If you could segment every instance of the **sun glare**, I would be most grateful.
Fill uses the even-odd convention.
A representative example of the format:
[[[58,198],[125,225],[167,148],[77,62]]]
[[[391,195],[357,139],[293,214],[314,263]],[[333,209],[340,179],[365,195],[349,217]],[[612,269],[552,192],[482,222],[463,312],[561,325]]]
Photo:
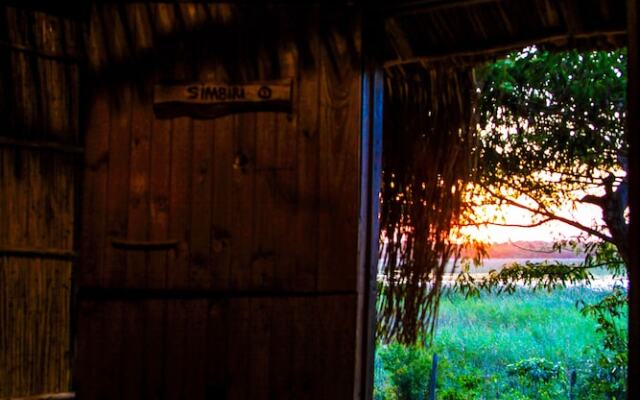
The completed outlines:
[[[577,229],[559,221],[550,221],[539,226],[527,227],[533,223],[531,213],[514,206],[486,206],[476,211],[478,216],[484,221],[500,221],[501,225],[489,224],[478,226],[468,226],[461,228],[461,233],[470,237],[474,240],[489,243],[503,243],[511,241],[552,241],[558,239],[576,237],[582,232]],[[559,210],[558,214],[562,216],[590,227],[601,223],[601,211],[598,207],[587,204],[579,204],[574,211],[568,205],[565,209]]]

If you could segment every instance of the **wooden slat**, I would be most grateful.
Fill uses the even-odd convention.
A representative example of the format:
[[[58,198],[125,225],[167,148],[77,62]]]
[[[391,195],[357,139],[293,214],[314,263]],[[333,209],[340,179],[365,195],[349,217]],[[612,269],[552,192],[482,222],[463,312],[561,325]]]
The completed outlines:
[[[108,398],[123,398],[123,377],[124,362],[129,350],[124,345],[124,341],[129,332],[124,330],[124,323],[128,310],[128,304],[120,301],[115,301],[111,302],[106,302],[100,307],[104,310],[101,316],[104,318],[103,327],[103,331],[98,334],[104,336],[104,344],[105,348],[102,354],[103,360],[92,360],[90,365],[98,364],[101,375],[98,379],[100,384],[97,393]],[[93,393],[89,396],[96,396]]]
[[[42,151],[46,151],[62,153],[76,154],[80,155],[84,153],[84,149],[85,148],[73,145],[67,145],[62,143],[47,141],[17,139],[9,137],[0,137],[0,147],[21,148],[32,149]]]
[[[206,368],[207,361],[204,355],[207,348],[207,320],[208,300],[197,300],[186,303],[186,321],[183,347],[184,351],[183,357],[185,361],[183,375],[183,393],[182,398],[189,399],[204,399],[206,391],[206,381],[207,373]]]
[[[165,390],[164,394],[166,399],[173,398],[184,398],[184,382],[186,376],[190,373],[189,366],[185,357],[185,346],[186,342],[188,325],[187,310],[188,305],[182,301],[172,301],[167,303],[167,315],[166,324],[164,328],[166,332],[166,350],[164,362],[165,368]]]
[[[180,240],[181,245],[170,259],[168,270],[168,287],[186,287],[188,280],[188,266],[190,256],[188,244],[191,238],[189,225],[191,218],[191,164],[192,138],[193,134],[190,120],[184,117],[173,120],[171,144],[171,179],[169,236]]]
[[[254,228],[252,234],[251,247],[252,251],[249,267],[251,276],[249,286],[253,288],[273,288],[275,263],[278,256],[275,251],[276,239],[273,233],[286,229],[286,221],[278,221],[274,220],[275,194],[280,184],[276,154],[276,145],[278,130],[275,115],[268,113],[257,113],[256,120],[255,169],[255,189],[252,207],[254,208],[255,217]]]
[[[227,393],[229,381],[228,377],[227,360],[230,356],[227,344],[227,339],[229,323],[228,322],[230,309],[228,300],[223,299],[221,300],[211,300],[208,302],[206,335],[207,362],[206,367],[206,398],[227,398]]]
[[[245,289],[251,285],[251,263],[253,244],[254,217],[255,173],[256,147],[256,115],[252,113],[239,116],[235,116],[235,124],[234,131],[236,144],[234,162],[232,189],[233,205],[232,212],[233,224],[232,228],[233,236],[231,240],[231,288],[238,289]]]
[[[290,370],[291,390],[288,398],[295,399],[301,398],[312,399],[320,399],[321,389],[319,382],[315,377],[321,375],[322,351],[320,344],[320,325],[318,317],[320,310],[312,300],[303,298],[293,298],[289,300],[291,309],[292,321],[292,362]]]
[[[169,227],[169,237],[180,240],[181,245],[176,252],[169,257],[168,274],[167,283],[169,287],[184,287],[188,284],[189,275],[188,271],[190,256],[190,249],[189,245],[191,236],[190,228],[191,214],[192,161],[193,141],[193,130],[192,121],[186,117],[173,119],[171,135],[171,162],[170,195],[169,208],[170,212]],[[172,75],[176,79],[191,79],[193,72],[187,69],[185,65],[180,63],[173,67]],[[185,49],[178,54],[185,61],[190,60],[193,56]]]
[[[9,257],[32,258],[50,259],[67,260],[74,260],[78,256],[76,252],[64,249],[55,249],[33,248],[10,248],[0,247],[0,257]]]
[[[104,351],[108,350],[105,346],[103,332],[103,327],[104,319],[99,316],[102,311],[98,307],[95,301],[80,301],[78,307],[78,323],[77,328],[79,333],[78,338],[77,351],[78,357],[75,364],[77,367],[75,378],[78,383],[77,389],[78,398],[88,398],[98,392],[100,383],[103,379],[101,374],[102,370],[101,365],[104,359],[102,356]]]
[[[18,397],[2,399],[3,400],[56,400],[75,399],[76,397],[74,392],[64,392],[62,393],[50,393],[31,396],[25,397]]]
[[[166,335],[167,302],[160,300],[145,300],[143,320],[144,318],[144,351],[142,372],[143,374],[143,380],[146,384],[141,388],[142,392],[141,398],[148,399],[157,399],[162,398],[164,392],[165,374],[164,376],[166,344],[165,345]]]
[[[110,367],[119,371],[122,388],[120,398],[125,399],[141,399],[145,390],[145,385],[143,385],[145,373],[145,350],[149,344],[145,341],[146,337],[145,333],[146,327],[145,302],[129,302],[122,305],[122,328],[118,333],[122,338],[114,338],[115,340],[120,339],[121,343],[119,358],[113,360],[114,364]]]
[[[231,270],[231,250],[234,240],[232,229],[233,225],[232,207],[235,201],[232,187],[234,146],[234,116],[227,116],[215,120],[212,134],[214,143],[214,156],[212,160],[212,167],[213,171],[212,178],[212,209],[211,213],[212,221],[211,225],[212,233],[212,249],[211,260],[213,269],[211,287],[215,289],[229,289]]]
[[[250,299],[235,299],[229,303],[229,314],[227,334],[227,346],[228,350],[226,363],[228,382],[227,400],[245,400],[250,398],[248,396],[251,384],[247,379],[247,373],[251,364],[249,349],[252,332],[250,330],[250,322],[251,318],[250,309]]]
[[[249,350],[249,363],[245,375],[246,382],[250,382],[249,387],[248,399],[266,398],[270,388],[270,384],[269,380],[271,376],[269,371],[271,354],[270,341],[271,332],[273,324],[272,320],[274,312],[273,306],[274,300],[267,298],[261,299],[252,299],[250,303],[249,330],[251,337],[248,344]]]
[[[128,214],[130,179],[131,117],[133,88],[128,85],[117,89],[111,96],[117,96],[109,98],[111,111],[111,125],[109,141],[109,158],[107,188],[106,219],[107,234],[112,238],[127,237],[128,219]],[[105,258],[102,278],[105,285],[120,287],[126,283],[126,253],[110,246],[110,240],[102,244],[105,248]]]
[[[150,155],[152,116],[147,103],[138,91],[131,87],[132,92],[131,117],[130,168],[128,205],[127,214],[127,239],[134,241],[145,241],[149,238],[150,182]],[[148,275],[148,254],[140,252],[129,252],[126,256],[126,286],[141,287],[147,287]]]
[[[297,168],[296,172],[297,186],[294,199],[297,203],[295,207],[296,215],[295,224],[292,229],[294,233],[293,242],[297,244],[288,248],[295,260],[295,276],[289,286],[315,290],[317,286],[318,262],[318,250],[319,242],[318,238],[319,180],[320,168],[318,163],[319,159],[319,110],[320,100],[319,91],[320,79],[319,66],[320,48],[319,37],[316,32],[318,28],[315,24],[310,29],[312,33],[309,39],[309,47],[312,57],[315,57],[315,65],[311,67],[305,67],[302,60],[298,59],[297,106],[294,116],[296,123],[296,128],[294,132],[296,144],[296,160]],[[289,136],[289,141],[294,140]]]
[[[320,194],[319,217],[319,263],[318,286],[320,290],[356,288],[356,268],[350,266],[356,266],[357,233],[359,165],[359,150],[360,94],[360,75],[351,66],[352,59],[347,44],[350,39],[335,33],[322,48],[321,54],[320,115],[319,144],[320,148],[319,167],[321,171],[319,185]],[[340,254],[339,261],[335,256]]]
[[[190,172],[192,176],[191,194],[192,204],[190,219],[191,235],[191,247],[189,267],[189,287],[211,287],[211,244],[212,240],[211,232],[212,192],[212,160],[214,156],[213,141],[213,123],[205,120],[194,120],[193,125],[193,146],[190,151],[192,155],[192,168]]]
[[[87,120],[89,124],[87,128],[84,179],[83,224],[81,249],[83,258],[79,274],[79,285],[95,285],[104,275],[103,271],[105,258],[106,232],[107,215],[106,215],[109,160],[109,144],[111,121],[108,99],[104,93],[92,95],[91,103]]]
[[[170,120],[160,120],[153,118],[152,122],[150,166],[150,207],[149,240],[153,242],[169,242],[171,238],[169,236],[170,206],[171,163],[171,146],[172,124]],[[172,252],[154,252],[149,255],[149,268],[147,276],[147,287],[158,288],[167,286],[168,264],[168,257],[174,254],[178,247],[179,241],[175,240],[175,246],[171,248]],[[169,71],[159,71],[158,75],[162,76]]]

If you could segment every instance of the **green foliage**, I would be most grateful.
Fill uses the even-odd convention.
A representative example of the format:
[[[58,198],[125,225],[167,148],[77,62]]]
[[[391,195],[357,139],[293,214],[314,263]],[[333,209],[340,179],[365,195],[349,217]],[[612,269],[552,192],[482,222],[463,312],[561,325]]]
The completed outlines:
[[[602,337],[602,341],[586,348],[593,355],[587,367],[589,372],[588,379],[590,391],[598,393],[611,399],[623,399],[626,392],[625,382],[627,375],[628,356],[627,345],[628,341],[626,324],[628,299],[626,291],[622,286],[616,286],[613,291],[595,303],[589,304],[579,300],[582,314],[595,319],[598,326],[596,330]]]
[[[569,399],[570,386],[568,376],[576,370],[577,384],[574,390],[577,399],[621,399],[615,385],[624,385],[623,375],[606,364],[604,357],[614,362],[614,353],[605,351],[597,317],[590,312],[583,313],[575,304],[611,304],[608,293],[583,287],[570,287],[549,292],[541,291],[534,292],[520,288],[510,295],[482,292],[481,296],[465,298],[461,293],[451,292],[442,299],[437,335],[430,347],[405,347],[405,351],[417,351],[413,357],[401,350],[398,344],[378,346],[376,357],[376,400],[398,399],[398,388],[391,377],[395,373],[413,378],[396,379],[395,382],[413,382],[419,396],[423,396],[428,384],[430,365],[433,354],[439,354],[437,398],[446,400],[479,399]],[[533,378],[525,372],[527,365],[535,367],[547,374],[548,380]],[[397,367],[403,363],[422,365],[414,374]],[[616,323],[623,328],[627,317],[623,309]],[[387,359],[393,361],[393,368],[386,365]],[[552,377],[555,369],[559,371],[556,377]]]
[[[412,400],[419,400],[423,399],[427,389],[429,376],[431,368],[431,356],[425,348],[420,346],[405,346],[395,343],[388,346],[382,351],[379,352],[379,356],[386,372],[393,387],[393,391],[386,389],[383,399]]]
[[[588,283],[594,278],[589,269],[582,266],[568,265],[556,260],[552,261],[513,263],[505,265],[501,270],[492,270],[482,278],[476,279],[467,269],[463,269],[457,276],[453,289],[461,292],[467,296],[479,296],[481,291],[486,291],[490,292],[495,290],[498,294],[502,293],[513,294],[518,287],[523,285],[535,290],[544,289],[548,291],[567,287],[567,284]]]
[[[562,369],[559,363],[554,363],[543,358],[535,357],[525,359],[514,363],[506,365],[507,374],[513,376],[524,378],[534,383],[538,383],[542,382],[546,383],[560,376]]]
[[[624,169],[620,162],[620,155],[626,155],[628,145],[624,139],[624,127],[626,112],[626,50],[606,52],[602,51],[586,52],[572,51],[557,53],[530,48],[488,65],[480,74],[483,81],[479,106],[480,124],[491,132],[483,135],[482,159],[484,183],[501,184],[508,178],[507,185],[534,198],[559,205],[565,193],[575,188],[584,190],[586,185],[599,185],[598,173],[602,171],[612,172]],[[544,171],[560,174],[554,177],[539,176]]]

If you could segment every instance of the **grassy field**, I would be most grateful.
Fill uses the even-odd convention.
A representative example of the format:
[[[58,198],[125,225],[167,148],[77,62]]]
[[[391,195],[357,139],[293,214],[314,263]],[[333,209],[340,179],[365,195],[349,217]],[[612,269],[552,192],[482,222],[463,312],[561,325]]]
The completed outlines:
[[[572,391],[575,399],[609,399],[612,395],[594,383],[609,379],[612,385],[621,385],[620,379],[603,364],[602,357],[609,355],[603,348],[603,335],[597,332],[598,323],[592,318],[583,316],[576,305],[579,300],[594,304],[607,293],[582,287],[575,287],[549,293],[520,290],[512,295],[483,295],[479,298],[465,298],[456,294],[443,298],[437,332],[432,345],[407,347],[396,344],[378,345],[376,356],[376,377],[375,391],[376,399],[393,399],[404,400],[423,399],[428,383],[433,354],[437,353],[439,360],[437,375],[437,399],[569,399]],[[571,386],[571,375],[575,370],[575,384]],[[624,315],[618,322],[625,327],[626,321]]]

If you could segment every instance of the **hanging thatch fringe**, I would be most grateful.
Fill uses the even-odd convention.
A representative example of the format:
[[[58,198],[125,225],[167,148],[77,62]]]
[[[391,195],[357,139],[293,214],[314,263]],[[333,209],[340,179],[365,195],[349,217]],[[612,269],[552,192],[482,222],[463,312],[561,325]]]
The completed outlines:
[[[380,286],[380,298],[378,308],[378,335],[383,341],[393,338],[405,343],[415,342],[423,333],[432,334],[436,320],[443,275],[450,259],[457,259],[459,253],[451,237],[461,211],[463,191],[474,174],[476,163],[476,132],[473,114],[476,93],[472,69],[435,68],[408,74],[404,71],[389,71],[386,80],[383,180],[381,212],[381,273],[384,278]]]

